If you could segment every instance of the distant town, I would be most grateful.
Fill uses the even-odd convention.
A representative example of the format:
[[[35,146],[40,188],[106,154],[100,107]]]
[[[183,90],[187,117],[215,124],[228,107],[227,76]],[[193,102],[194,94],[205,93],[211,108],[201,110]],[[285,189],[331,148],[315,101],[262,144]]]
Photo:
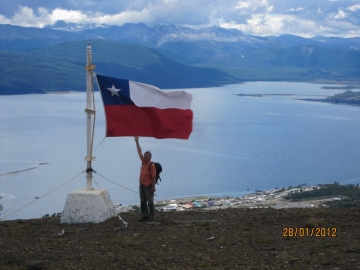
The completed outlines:
[[[257,190],[253,193],[248,194],[241,197],[196,197],[159,201],[156,202],[156,209],[159,211],[184,211],[195,210],[202,211],[229,208],[267,208],[269,207],[278,209],[287,208],[306,208],[333,207],[339,206],[339,202],[342,201],[342,207],[356,207],[354,196],[359,198],[360,194],[359,185],[347,185],[343,186],[336,182],[334,184],[318,185],[308,186],[304,184],[294,187],[283,188],[267,190],[268,191]],[[118,213],[131,211],[139,209],[139,205],[127,206],[115,205],[115,208]]]
[[[230,208],[271,208],[280,209],[303,208],[360,208],[360,189],[359,184],[351,184],[341,185],[338,181],[331,184],[324,184],[312,185],[302,184],[294,187],[290,186],[287,188],[277,188],[265,191],[260,190],[238,197],[222,196],[224,197],[208,197],[204,196],[198,197],[192,197],[164,200],[160,200],[155,202],[156,211],[160,212],[179,211],[196,211],[200,212]],[[126,212],[131,212],[140,213],[140,205],[130,205],[114,204],[116,214],[120,214]],[[52,215],[47,214],[42,217],[59,216],[62,213],[55,213]]]

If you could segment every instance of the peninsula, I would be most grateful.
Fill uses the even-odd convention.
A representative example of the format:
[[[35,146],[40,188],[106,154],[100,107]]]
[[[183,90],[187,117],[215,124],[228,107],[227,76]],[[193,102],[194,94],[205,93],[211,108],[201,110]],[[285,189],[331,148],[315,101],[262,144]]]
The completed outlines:
[[[360,92],[354,92],[349,90],[342,93],[327,97],[323,99],[302,99],[305,100],[309,101],[326,102],[336,104],[341,104],[356,105],[360,105]]]
[[[302,98],[299,100],[309,101],[322,102],[326,102],[336,104],[358,105],[360,105],[360,92],[355,92],[350,90],[346,90],[348,91],[323,98]],[[298,97],[303,95],[293,94],[236,94],[237,96],[244,97],[260,97],[281,96],[294,96]],[[360,87],[351,87],[347,86],[343,87],[330,86],[326,86],[322,88],[325,89],[353,89],[360,88]]]

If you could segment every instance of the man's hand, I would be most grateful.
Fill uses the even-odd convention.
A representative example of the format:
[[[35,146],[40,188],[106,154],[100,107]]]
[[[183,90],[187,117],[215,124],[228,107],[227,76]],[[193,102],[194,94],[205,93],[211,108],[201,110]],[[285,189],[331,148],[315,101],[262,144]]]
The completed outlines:
[[[136,134],[134,137],[135,143],[136,141],[136,146],[140,160],[143,162],[143,156],[141,148],[139,144],[139,138]]]
[[[150,193],[155,193],[156,189],[155,186],[152,186],[150,190],[152,192]]]

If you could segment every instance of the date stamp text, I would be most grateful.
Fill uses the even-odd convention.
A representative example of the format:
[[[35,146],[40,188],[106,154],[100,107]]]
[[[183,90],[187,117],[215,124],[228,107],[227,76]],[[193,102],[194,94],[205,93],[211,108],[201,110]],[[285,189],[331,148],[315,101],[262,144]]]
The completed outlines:
[[[284,227],[283,230],[283,237],[336,237],[337,233],[337,228],[333,227],[318,227],[314,228],[300,227]]]

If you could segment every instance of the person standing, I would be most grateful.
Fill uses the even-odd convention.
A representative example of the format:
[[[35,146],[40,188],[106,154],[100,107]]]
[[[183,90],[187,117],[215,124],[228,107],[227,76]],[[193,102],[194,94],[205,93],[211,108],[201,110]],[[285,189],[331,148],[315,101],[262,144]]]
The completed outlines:
[[[141,205],[141,210],[142,218],[139,219],[140,222],[147,221],[154,221],[154,197],[156,178],[156,169],[155,165],[151,161],[151,155],[150,151],[146,151],[143,155],[141,148],[139,144],[139,136],[134,136],[139,157],[142,163],[140,171],[139,184],[140,201]]]

